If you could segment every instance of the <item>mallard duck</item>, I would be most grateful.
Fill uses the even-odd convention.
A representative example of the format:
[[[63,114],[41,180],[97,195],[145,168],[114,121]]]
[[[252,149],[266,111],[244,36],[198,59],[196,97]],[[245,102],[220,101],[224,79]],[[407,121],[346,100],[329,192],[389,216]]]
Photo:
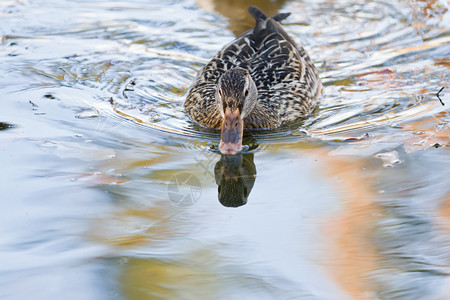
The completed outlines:
[[[291,13],[281,13],[269,18],[261,10],[254,6],[250,6],[248,10],[256,21],[255,27],[242,34],[217,53],[210,62],[203,67],[198,74],[189,91],[185,103],[185,111],[191,119],[207,127],[221,129],[221,137],[219,149],[222,154],[235,154],[242,150],[243,129],[271,129],[297,120],[306,116],[311,113],[317,104],[322,87],[317,69],[303,47],[297,45],[289,35],[283,29],[279,22],[288,17]]]

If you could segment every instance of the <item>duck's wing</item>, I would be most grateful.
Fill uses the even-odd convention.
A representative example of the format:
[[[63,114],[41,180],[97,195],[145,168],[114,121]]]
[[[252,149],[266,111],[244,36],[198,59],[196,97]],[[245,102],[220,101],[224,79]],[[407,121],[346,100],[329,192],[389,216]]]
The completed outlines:
[[[249,61],[249,71],[258,88],[258,102],[268,110],[275,112],[281,124],[293,121],[310,113],[317,104],[317,99],[320,93],[321,85],[317,70],[303,47],[297,45],[293,40],[284,30],[278,21],[286,18],[288,14],[280,14],[268,19],[259,9],[252,7],[248,9],[257,22],[251,36],[251,43],[255,53]]]

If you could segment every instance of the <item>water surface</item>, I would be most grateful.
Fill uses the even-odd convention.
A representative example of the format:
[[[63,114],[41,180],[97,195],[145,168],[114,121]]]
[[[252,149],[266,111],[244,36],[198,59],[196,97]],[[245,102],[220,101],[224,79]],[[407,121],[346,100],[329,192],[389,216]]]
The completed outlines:
[[[240,5],[232,1],[24,1],[0,1],[0,152],[0,298],[5,299],[102,299],[446,299],[450,285],[450,184],[448,71],[450,64],[449,12],[446,1],[243,1]],[[319,68],[325,91],[319,106],[310,118],[288,127],[246,136],[246,153],[232,158],[217,154],[218,131],[203,129],[191,122],[183,112],[184,97],[198,70],[224,45],[254,24],[245,9],[254,3],[270,14],[288,10],[293,14],[284,22],[286,30],[300,43],[304,45]]]

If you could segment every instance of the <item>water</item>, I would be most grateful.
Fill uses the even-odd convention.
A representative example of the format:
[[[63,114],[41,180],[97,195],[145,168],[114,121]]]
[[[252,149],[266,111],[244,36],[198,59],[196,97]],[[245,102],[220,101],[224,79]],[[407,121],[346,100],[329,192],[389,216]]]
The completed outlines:
[[[296,126],[246,136],[246,153],[236,157],[221,157],[217,152],[218,132],[199,128],[183,114],[183,99],[199,68],[225,44],[254,24],[245,9],[250,3],[195,1],[0,1],[0,95],[0,265],[0,299],[291,299],[447,299],[449,290],[450,216],[449,96],[450,18],[446,1],[261,1],[257,5],[270,14],[289,10],[293,15],[284,22],[286,30],[305,46],[321,72],[325,93],[314,115]]]

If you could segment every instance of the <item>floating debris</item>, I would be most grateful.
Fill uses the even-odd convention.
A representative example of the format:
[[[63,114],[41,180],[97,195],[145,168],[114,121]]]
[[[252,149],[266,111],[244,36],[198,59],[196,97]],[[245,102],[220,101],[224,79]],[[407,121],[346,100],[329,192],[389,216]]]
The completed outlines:
[[[15,125],[7,123],[1,122],[0,123],[0,130],[5,130],[15,127]]]
[[[39,107],[39,106],[30,100],[29,101],[29,102],[32,106],[34,111],[35,110],[37,110],[35,109]]]
[[[444,85],[438,92],[436,95],[442,105],[442,106],[446,106],[445,105],[441,98],[440,99],[440,94],[444,88]]]
[[[353,137],[347,138],[343,141],[362,141],[368,139],[370,137],[369,133],[365,133],[364,135],[357,137]]]
[[[43,96],[48,99],[52,99],[52,100],[57,98],[51,93],[48,93]]]
[[[93,109],[90,109],[83,111],[77,115],[75,116],[80,119],[95,118],[100,116],[99,112],[97,110]]]
[[[401,160],[399,158],[398,152],[394,150],[393,151],[380,153],[376,154],[375,156],[379,158],[383,161],[383,167],[393,167],[395,163],[396,164],[402,163],[401,162]]]

